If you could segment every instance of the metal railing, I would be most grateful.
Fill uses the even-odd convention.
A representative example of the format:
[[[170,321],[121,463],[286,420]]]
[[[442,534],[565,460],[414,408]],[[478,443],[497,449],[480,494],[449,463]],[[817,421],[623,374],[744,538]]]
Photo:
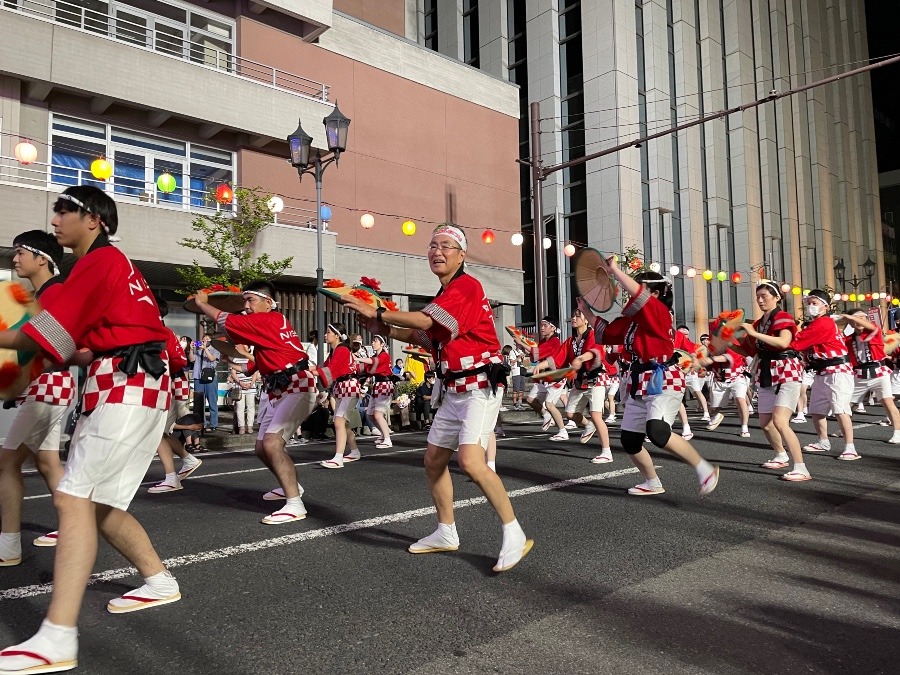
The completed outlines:
[[[233,211],[234,204],[222,205],[215,200],[210,191],[219,181],[202,189],[179,187],[171,193],[161,192],[154,181],[115,175],[104,181],[99,180],[87,169],[36,162],[24,166],[14,158],[0,155],[0,184],[12,184],[39,189],[55,193],[73,185],[93,185],[105,191],[117,201],[139,203],[169,209],[208,214],[212,212]],[[298,226],[315,230],[315,208],[307,208],[290,203],[290,198],[281,198],[286,202],[281,212],[273,215],[273,224]]]
[[[188,25],[180,25],[164,17],[143,12],[152,22],[152,26],[89,9],[65,0],[0,0],[0,9],[37,17],[140,48],[172,57],[236,77],[266,85],[278,90],[324,102],[328,102],[329,88],[325,84],[239,56],[209,44],[221,38],[200,33]],[[194,39],[186,39],[184,34],[195,33]]]

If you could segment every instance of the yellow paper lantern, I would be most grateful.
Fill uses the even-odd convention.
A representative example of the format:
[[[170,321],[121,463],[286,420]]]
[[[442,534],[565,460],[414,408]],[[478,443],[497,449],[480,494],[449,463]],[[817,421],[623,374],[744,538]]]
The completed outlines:
[[[854,292],[853,294],[849,294],[848,298],[850,302],[855,302],[857,298],[857,296]]]
[[[104,181],[108,179],[113,173],[112,165],[104,158],[98,158],[92,162],[90,167],[91,173],[96,179]]]
[[[402,231],[404,235],[409,236],[413,236],[416,231],[416,224],[410,220],[406,220],[402,225]]]
[[[795,286],[791,289],[792,294],[796,296],[801,294],[801,289],[802,288]]]
[[[891,300],[891,304],[894,306],[900,306],[900,299],[896,298],[894,298]]]
[[[702,275],[703,279],[707,281],[711,281],[714,275],[712,271],[708,269],[702,273]]]

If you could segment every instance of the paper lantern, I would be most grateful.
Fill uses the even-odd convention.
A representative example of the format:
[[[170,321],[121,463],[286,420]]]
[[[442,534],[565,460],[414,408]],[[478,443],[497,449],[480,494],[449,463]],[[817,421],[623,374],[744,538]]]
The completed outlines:
[[[361,226],[365,229],[371,229],[374,225],[375,220],[373,215],[368,213],[364,213],[360,218],[360,222]]]
[[[742,275],[738,272],[734,272],[731,276],[731,282],[734,284],[740,284],[742,280]]]
[[[878,293],[872,293],[872,300],[878,300],[883,297],[882,294]]]
[[[848,297],[849,301],[854,302],[857,300],[857,297],[855,293],[848,295]]]
[[[24,165],[32,164],[37,158],[37,148],[29,141],[20,141],[15,147],[14,153],[17,160]]]
[[[810,294],[810,290],[808,289],[803,289],[803,294],[804,296],[808,296]]]
[[[90,169],[91,173],[96,179],[104,181],[108,179],[112,174],[113,170],[111,164],[104,158],[98,158],[91,163]]]
[[[228,204],[232,202],[234,198],[234,193],[232,189],[229,185],[222,183],[216,188],[215,195],[216,201],[220,204]]]
[[[657,273],[660,271],[661,267],[659,263],[654,261],[650,263],[649,268],[651,272]]]
[[[723,282],[727,279],[727,275],[725,271],[718,271],[716,277],[719,282]]]
[[[543,247],[544,249],[548,249],[552,246],[552,242],[550,238],[546,237],[543,240]]]
[[[669,270],[669,274],[674,277],[678,275],[680,271],[680,268],[676,265],[672,265]]]
[[[896,298],[892,298],[891,303],[894,306],[900,306],[900,299]]]
[[[689,278],[694,278],[696,275],[696,269],[692,267],[688,267],[685,272],[685,275]]]
[[[157,187],[160,192],[167,194],[174,192],[177,187],[177,182],[174,176],[167,171],[159,176],[157,180]]]
[[[489,228],[482,233],[481,239],[484,244],[490,244],[494,243],[495,235]]]
[[[849,299],[849,295],[847,294],[842,294],[841,296],[841,300],[845,302],[847,302]]]
[[[332,209],[327,205],[322,205],[320,209],[320,217],[322,221],[331,221],[333,214]]]
[[[791,288],[790,284],[784,283],[786,284],[782,284],[781,289],[782,292],[786,294],[786,293],[790,292]]]
[[[413,236],[416,231],[416,225],[412,220],[407,220],[402,224],[401,229],[404,235],[409,236]]]
[[[267,206],[270,212],[275,214],[283,212],[284,207],[284,202],[282,198],[274,194],[267,202]]]
[[[710,281],[712,280],[714,275],[712,271],[708,269],[702,273],[703,280]]]
[[[865,300],[870,301],[872,300],[872,294],[868,293],[866,294],[865,295]]]
[[[801,289],[802,288],[795,286],[791,289],[792,294],[796,296],[801,294]]]
[[[568,257],[573,257],[576,252],[576,247],[571,243],[564,246],[564,254]]]
[[[518,232],[511,235],[511,241],[512,245],[517,246],[522,246],[524,238],[522,234]]]

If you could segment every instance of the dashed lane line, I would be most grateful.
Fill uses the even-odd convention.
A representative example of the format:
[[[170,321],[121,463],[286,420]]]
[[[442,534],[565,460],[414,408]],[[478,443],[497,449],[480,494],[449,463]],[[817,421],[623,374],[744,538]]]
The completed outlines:
[[[264,550],[404,521],[437,513],[433,506],[400,512],[278,537],[170,558],[163,561],[168,570],[189,565],[228,558]],[[568,488],[582,484],[606,480],[636,473],[637,469],[633,467],[553,482],[510,491],[509,498],[518,498]],[[0,601],[35,597],[52,592],[52,584],[36,584],[8,589],[0,592]],[[91,575],[88,585],[130,577],[137,574],[136,568],[129,567],[108,570]],[[488,503],[485,496],[453,502],[455,510]]]

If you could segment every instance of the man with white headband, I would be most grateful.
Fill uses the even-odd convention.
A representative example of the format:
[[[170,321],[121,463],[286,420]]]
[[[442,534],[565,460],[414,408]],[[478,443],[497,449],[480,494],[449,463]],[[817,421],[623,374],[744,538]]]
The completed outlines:
[[[513,568],[530,550],[532,545],[516,519],[511,503],[500,478],[486,464],[485,451],[497,420],[508,369],[503,365],[491,308],[480,283],[466,273],[464,267],[467,246],[464,232],[451,225],[443,225],[434,230],[427,252],[430,269],[440,281],[441,287],[436,297],[419,312],[389,311],[383,307],[377,309],[349,295],[342,298],[342,302],[367,319],[369,331],[408,343],[418,344],[432,350],[439,378],[434,394],[443,393],[443,402],[432,421],[424,462],[429,485],[438,516],[438,530],[411,545],[408,552],[418,554],[457,550],[459,546],[453,507],[453,487],[448,465],[455,450],[459,467],[478,485],[498,514],[503,525],[503,540],[495,571],[500,572]]]
[[[78,260],[54,297],[42,296],[43,310],[20,329],[0,332],[0,348],[42,352],[52,364],[75,363],[87,366],[82,415],[75,430],[65,471],[53,495],[60,522],[51,599],[46,618],[35,636],[0,653],[0,672],[57,672],[77,667],[78,639],[77,621],[88,581],[96,559],[99,533],[136,567],[145,585],[109,601],[107,610],[116,614],[136,611],[178,601],[181,597],[178,583],[166,569],[144,529],[127,510],[151,462],[163,432],[171,395],[166,348],[167,332],[148,284],[132,262],[108,241],[118,226],[116,203],[104,192],[93,186],[69,186],[55,202],[52,224],[58,244],[72,250]]]
[[[65,412],[74,399],[75,391],[74,379],[67,368],[43,373],[33,381],[19,402],[15,418],[6,435],[0,454],[0,517],[2,524],[0,535],[0,567],[16,565],[21,562],[21,509],[23,501],[21,470],[26,458],[33,457],[35,465],[52,494],[64,472],[59,456],[61,429]],[[36,298],[50,301],[61,288],[61,280],[55,273],[54,261],[62,258],[63,250],[52,234],[41,230],[32,230],[18,235],[12,242],[16,252],[12,262],[18,276],[29,281],[34,289]],[[35,546],[55,546],[58,532],[51,532],[34,540]]]
[[[294,329],[286,317],[276,310],[274,286],[265,280],[249,283],[243,290],[245,314],[234,314],[218,310],[208,304],[208,294],[200,290],[195,297],[198,308],[224,331],[233,342],[254,347],[253,360],[248,365],[248,371],[258,370],[266,385],[257,419],[259,430],[255,446],[255,454],[276,477],[281,487],[263,495],[266,500],[286,499],[285,506],[262,519],[263,524],[276,525],[305,519],[307,513],[302,500],[303,489],[299,484],[296,468],[285,449],[288,440],[301,423],[309,416],[315,404],[316,388],[314,376],[310,369],[306,353]]]

